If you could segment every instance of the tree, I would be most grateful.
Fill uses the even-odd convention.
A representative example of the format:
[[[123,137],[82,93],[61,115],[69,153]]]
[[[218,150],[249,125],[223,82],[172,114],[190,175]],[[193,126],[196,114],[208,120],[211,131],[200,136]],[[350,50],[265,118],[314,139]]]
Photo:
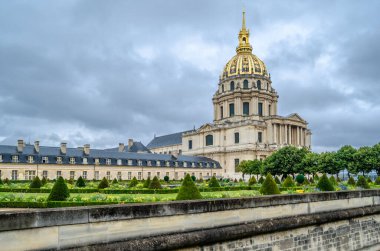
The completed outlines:
[[[103,189],[109,187],[109,185],[108,181],[104,176],[103,178],[99,184],[98,187],[98,189]]]
[[[55,183],[49,195],[47,200],[50,201],[65,201],[70,195],[68,188],[63,178],[60,176]]]
[[[215,176],[212,176],[212,177],[209,182],[208,185],[210,187],[220,187],[220,185]]]
[[[30,184],[30,188],[40,188],[42,185],[42,183],[38,176],[36,176],[32,181]]]
[[[246,160],[242,160],[237,167],[236,171],[238,172],[242,172],[242,174],[244,179],[244,175],[246,174],[249,174],[249,163],[247,162],[250,162]]]
[[[343,146],[337,151],[336,156],[337,160],[341,170],[348,170],[348,174],[350,178],[350,172],[352,173],[354,167],[353,162],[354,164],[354,154],[355,154],[357,150],[353,147],[349,145],[344,145],[346,146]]]
[[[338,176],[338,174],[342,168],[338,161],[337,157],[336,152],[324,152],[319,155],[319,171],[326,173],[333,174]]]
[[[157,175],[156,177],[155,175],[149,186],[149,189],[162,189],[162,187],[158,178],[157,179]]]
[[[380,143],[377,144],[372,147],[373,157],[373,168],[377,173],[378,176],[380,176]]]
[[[76,182],[76,186],[79,187],[85,187],[86,185],[84,180],[81,175]]]
[[[314,176],[319,170],[318,171],[319,164],[318,166],[319,154],[317,153],[311,152],[307,152],[299,165],[299,170],[303,170],[301,172],[308,174],[310,174]]]
[[[271,174],[269,172],[268,174],[265,179],[265,180],[260,189],[260,193],[264,195],[267,195],[280,194],[280,191],[278,187]]]
[[[361,172],[363,174],[362,175],[375,169],[376,159],[377,158],[376,154],[376,150],[370,147],[366,146],[364,147],[360,147],[354,155],[354,164],[353,170],[357,173]]]
[[[136,177],[133,177],[133,178],[129,184],[129,188],[135,187],[138,183],[138,179],[137,181]]]
[[[176,200],[188,200],[201,199],[202,197],[199,191],[194,182],[191,178],[189,174],[187,174],[184,179],[177,195]]]
[[[249,180],[248,185],[248,186],[252,186],[256,184],[257,182],[257,181],[253,175]]]
[[[318,188],[322,191],[335,191],[335,189],[333,185],[329,180],[326,174],[323,174],[321,178],[320,178],[316,187]]]
[[[112,182],[112,184],[118,184],[118,181],[115,177]]]
[[[359,176],[359,177],[356,184],[357,187],[360,187],[364,189],[369,189],[370,187],[368,183],[367,182],[367,181],[364,176]]]
[[[347,182],[347,184],[352,186],[356,186],[356,183],[353,177],[351,175]]]
[[[293,146],[288,146],[282,148],[278,150],[272,154],[264,161],[263,170],[261,170],[265,173],[270,173],[274,175],[287,175],[291,174],[294,176],[295,173],[302,171],[300,165],[303,159],[308,152],[306,148],[299,149]]]

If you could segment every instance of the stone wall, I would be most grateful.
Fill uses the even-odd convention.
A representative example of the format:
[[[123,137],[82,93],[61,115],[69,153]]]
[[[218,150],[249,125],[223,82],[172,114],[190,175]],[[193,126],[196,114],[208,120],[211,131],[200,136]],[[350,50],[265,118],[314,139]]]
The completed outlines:
[[[0,212],[0,241],[4,250],[47,249],[123,250],[163,250],[187,247],[203,247],[213,249],[213,247],[236,244],[235,240],[263,245],[270,242],[268,233],[278,234],[278,243],[288,243],[289,247],[293,249],[295,240],[290,240],[290,235],[305,238],[314,238],[310,231],[323,224],[331,224],[333,231],[338,232],[344,222],[358,222],[367,229],[376,229],[380,213],[380,190],[363,190],[307,194],[264,196],[248,198],[187,201],[164,203],[118,205],[74,208],[46,209],[38,209],[19,211]],[[362,247],[379,243],[379,233],[373,232],[365,236],[360,234],[360,228],[352,227],[354,239],[358,237]],[[313,242],[318,247],[325,245],[321,234],[322,242]],[[373,217],[373,227],[364,223]],[[353,251],[357,246],[352,246]]]

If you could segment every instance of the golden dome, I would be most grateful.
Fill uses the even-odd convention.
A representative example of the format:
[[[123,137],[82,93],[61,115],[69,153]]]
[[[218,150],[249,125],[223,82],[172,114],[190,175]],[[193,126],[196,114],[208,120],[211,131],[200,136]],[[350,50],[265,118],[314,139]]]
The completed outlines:
[[[242,28],[239,33],[239,44],[236,49],[237,54],[233,58],[229,60],[225,66],[220,79],[225,79],[234,76],[249,74],[260,75],[265,77],[269,77],[268,72],[265,65],[263,61],[259,59],[256,55],[252,54],[252,47],[249,42],[249,30],[246,29],[245,22],[245,12],[243,12],[243,17]]]

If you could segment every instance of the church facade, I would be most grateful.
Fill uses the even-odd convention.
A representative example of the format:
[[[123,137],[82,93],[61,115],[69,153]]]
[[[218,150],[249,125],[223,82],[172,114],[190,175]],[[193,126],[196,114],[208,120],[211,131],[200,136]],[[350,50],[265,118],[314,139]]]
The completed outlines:
[[[252,47],[249,40],[249,31],[246,27],[245,20],[245,15],[243,11],[243,18],[242,27],[238,36],[238,45],[236,49],[236,55],[231,58],[224,67],[218,83],[217,89],[212,99],[214,111],[214,118],[212,123],[208,123],[197,129],[154,138],[147,146],[154,153],[201,156],[207,157],[219,162],[223,169],[222,175],[226,177],[241,177],[236,168],[242,160],[264,159],[274,151],[282,147],[290,145],[311,148],[311,131],[307,128],[308,123],[296,113],[285,116],[280,116],[277,111],[278,100],[279,96],[272,84],[271,77],[263,61],[252,53]]]

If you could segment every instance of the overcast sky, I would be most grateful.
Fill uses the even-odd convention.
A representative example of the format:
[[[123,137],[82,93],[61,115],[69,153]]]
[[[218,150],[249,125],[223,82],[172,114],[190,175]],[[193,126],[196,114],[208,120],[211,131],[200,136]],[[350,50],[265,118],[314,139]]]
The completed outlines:
[[[212,96],[217,88],[218,78],[225,64],[235,53],[238,32],[241,26],[241,13],[244,4],[254,53],[265,62],[279,95],[279,114],[286,115],[295,112],[308,121],[313,134],[312,146],[315,151],[332,150],[346,144],[357,146],[372,145],[380,141],[380,19],[378,15],[380,1],[349,1],[259,0],[251,1],[157,0],[145,1],[115,0],[111,1],[83,0],[40,1],[36,0],[1,0],[0,5],[0,144],[15,144],[20,137],[27,141],[40,140],[42,145],[57,145],[63,140],[73,147],[89,143],[94,147],[109,147],[132,138],[146,144],[155,136],[191,129],[213,120]]]

